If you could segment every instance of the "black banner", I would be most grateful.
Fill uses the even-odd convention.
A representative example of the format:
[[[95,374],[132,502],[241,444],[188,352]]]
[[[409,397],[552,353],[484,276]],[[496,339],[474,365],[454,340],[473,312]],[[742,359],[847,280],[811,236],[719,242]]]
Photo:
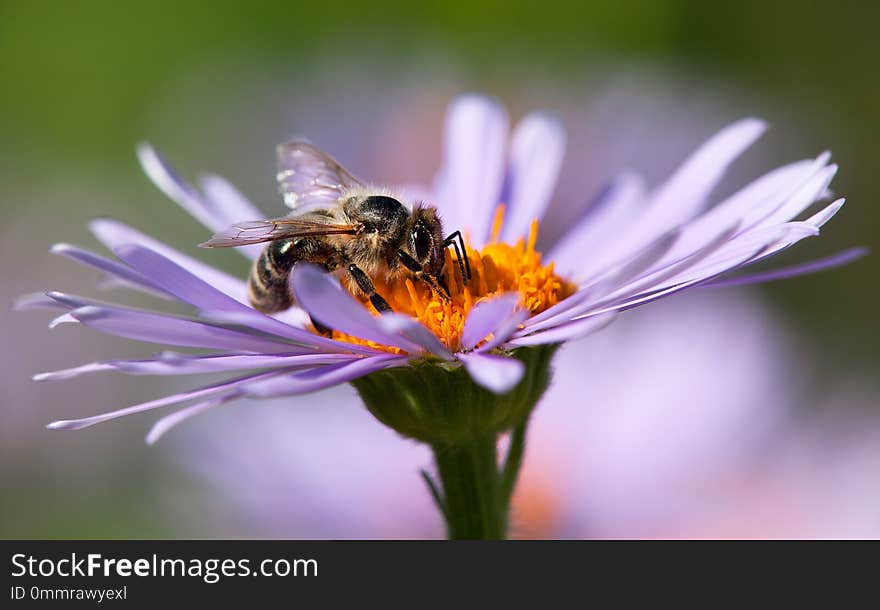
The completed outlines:
[[[287,603],[345,601],[350,603],[431,600],[446,599],[466,608],[472,606],[474,591],[489,592],[495,601],[532,591],[551,603],[565,593],[582,597],[584,605],[601,593],[610,594],[618,601],[665,593],[684,593],[698,583],[702,589],[714,581],[722,584],[739,583],[742,591],[767,584],[781,585],[783,574],[771,568],[795,557],[794,545],[779,543],[736,543],[552,542],[336,541],[2,541],[3,609],[38,603],[119,605],[192,601],[229,604],[264,602]],[[826,567],[832,562],[826,553]]]

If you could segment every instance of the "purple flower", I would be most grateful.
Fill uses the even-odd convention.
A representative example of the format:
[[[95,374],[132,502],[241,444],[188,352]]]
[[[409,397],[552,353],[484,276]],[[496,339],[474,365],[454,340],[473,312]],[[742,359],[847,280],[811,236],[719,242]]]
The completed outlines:
[[[336,278],[308,265],[296,265],[290,283],[298,303],[310,317],[335,331],[332,338],[311,332],[304,312],[297,308],[272,317],[250,307],[245,282],[155,240],[122,223],[109,220],[92,221],[91,230],[118,260],[65,244],[54,245],[52,251],[98,269],[127,287],[186,304],[195,312],[187,317],[140,310],[59,292],[25,296],[19,306],[55,309],[63,313],[50,324],[79,323],[105,333],[144,342],[204,350],[198,353],[166,351],[147,359],[97,362],[35,376],[42,380],[67,378],[86,372],[113,370],[138,375],[228,374],[222,381],[90,418],[52,422],[50,429],[78,429],[125,415],[186,403],[193,403],[159,420],[147,436],[150,443],[188,417],[238,398],[287,396],[311,392],[425,359],[463,366],[477,384],[501,395],[513,389],[526,373],[522,360],[510,356],[516,348],[557,344],[595,332],[620,312],[698,285],[717,285],[774,279],[840,264],[863,254],[857,249],[796,268],[730,279],[725,274],[768,257],[813,234],[844,205],[841,198],[808,213],[815,202],[830,198],[828,188],[836,169],[827,154],[774,169],[712,207],[709,196],[731,162],[763,133],[765,125],[750,118],[723,129],[691,155],[665,183],[649,191],[635,174],[620,175],[596,199],[586,215],[543,256],[534,250],[537,225],[552,197],[565,147],[565,132],[555,120],[537,113],[521,120],[510,133],[506,112],[491,99],[468,94],[453,102],[447,118],[444,161],[433,189],[410,188],[409,195],[436,204],[448,229],[461,228],[469,237],[469,254],[477,263],[475,287],[455,291],[453,309],[399,286],[389,288],[392,305],[413,298],[394,312],[377,317],[341,287]],[[141,163],[156,185],[213,232],[238,222],[274,216],[258,210],[221,177],[207,176],[198,190],[178,176],[152,148],[140,149]],[[253,260],[259,248],[247,247],[238,250]]]

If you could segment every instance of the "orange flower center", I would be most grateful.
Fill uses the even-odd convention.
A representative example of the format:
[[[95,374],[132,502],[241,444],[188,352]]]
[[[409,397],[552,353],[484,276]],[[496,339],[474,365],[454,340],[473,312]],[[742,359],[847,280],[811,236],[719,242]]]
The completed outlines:
[[[379,278],[374,278],[377,292],[386,299],[394,311],[414,317],[433,333],[452,351],[458,351],[466,317],[476,303],[501,293],[519,292],[521,305],[535,315],[573,294],[575,287],[555,274],[553,263],[542,265],[540,252],[534,250],[538,229],[538,220],[532,221],[527,239],[520,239],[514,244],[498,242],[505,207],[501,204],[496,210],[490,242],[479,251],[467,246],[467,254],[471,270],[471,278],[465,283],[453,254],[447,249],[445,266],[450,299],[439,298],[424,282],[415,282],[410,279],[392,284],[383,283]],[[368,345],[397,353],[397,348],[379,345],[333,330],[333,338],[357,344]],[[362,295],[356,295],[372,312],[377,313]]]

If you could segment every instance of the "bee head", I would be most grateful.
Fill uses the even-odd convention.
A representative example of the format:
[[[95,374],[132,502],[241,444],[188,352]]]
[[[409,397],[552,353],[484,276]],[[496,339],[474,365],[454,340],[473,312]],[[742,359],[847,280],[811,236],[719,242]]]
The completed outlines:
[[[441,276],[445,262],[445,254],[443,246],[443,233],[442,224],[435,208],[418,206],[413,210],[413,220],[408,238],[408,247],[410,255],[421,265],[423,272],[427,275],[437,278]]]

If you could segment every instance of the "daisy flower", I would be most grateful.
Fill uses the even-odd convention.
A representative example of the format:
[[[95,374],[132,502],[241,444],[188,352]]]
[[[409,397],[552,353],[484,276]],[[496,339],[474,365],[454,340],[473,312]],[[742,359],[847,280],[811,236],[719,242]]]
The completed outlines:
[[[828,187],[836,171],[827,153],[775,169],[710,207],[710,195],[730,164],[766,129],[761,120],[745,119],[722,130],[693,153],[667,181],[650,191],[634,173],[620,176],[596,197],[587,214],[544,254],[535,249],[539,222],[551,199],[565,149],[565,132],[555,119],[538,113],[524,118],[511,131],[505,110],[492,99],[468,94],[451,103],[445,128],[444,159],[433,188],[398,188],[407,203],[436,205],[447,231],[461,230],[466,257],[445,253],[448,294],[443,298],[425,282],[372,280],[392,311],[379,316],[362,294],[352,294],[334,276],[313,265],[295,264],[289,286],[298,307],[274,316],[259,312],[250,305],[245,279],[232,276],[115,220],[93,220],[91,230],[118,260],[63,243],[51,251],[96,268],[125,286],[186,304],[194,314],[182,316],[130,308],[60,292],[25,296],[18,305],[61,310],[50,326],[74,322],[125,339],[203,350],[199,352],[164,351],[149,359],[104,361],[37,375],[39,380],[66,379],[82,373],[110,370],[139,375],[228,374],[222,381],[95,416],[50,423],[52,429],[79,429],[130,414],[191,403],[157,421],[148,435],[149,443],[186,418],[241,397],[289,397],[352,381],[371,413],[400,434],[428,443],[434,451],[439,481],[424,476],[453,537],[503,536],[507,528],[507,511],[519,467],[529,414],[549,383],[550,360],[558,345],[601,329],[620,312],[699,285],[718,285],[775,279],[837,265],[863,254],[857,249],[798,267],[730,278],[727,274],[770,256],[817,232],[845,203],[839,198],[808,212],[815,203],[830,198]],[[206,176],[199,190],[178,176],[158,153],[146,145],[139,150],[142,166],[158,187],[224,240],[228,227],[273,216],[258,210],[222,177]],[[337,198],[351,178],[344,170],[286,153],[281,149],[278,179],[287,205],[309,207]],[[509,453],[499,467],[496,457],[497,435],[512,430]],[[250,244],[237,250],[255,260],[262,247]],[[331,330],[316,333],[309,319]],[[464,257],[470,263],[469,274],[458,264]]]

